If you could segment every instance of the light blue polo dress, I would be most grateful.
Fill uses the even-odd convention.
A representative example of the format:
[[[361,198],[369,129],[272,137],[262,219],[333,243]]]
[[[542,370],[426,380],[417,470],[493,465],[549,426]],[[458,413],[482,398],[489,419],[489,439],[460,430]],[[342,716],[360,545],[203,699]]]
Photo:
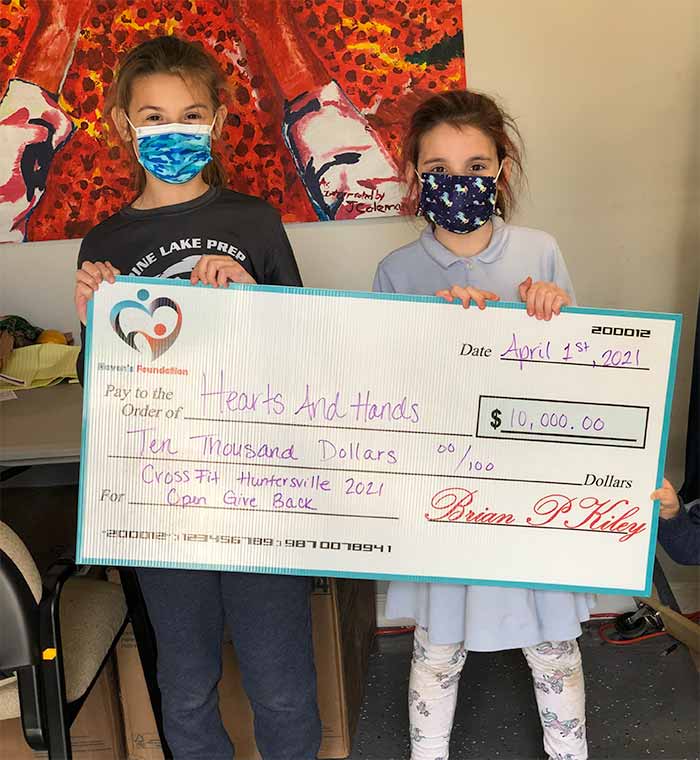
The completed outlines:
[[[485,586],[392,582],[389,588],[386,609],[387,618],[411,618],[427,629],[432,644],[448,644],[464,641],[468,651],[490,651],[533,646],[545,641],[559,641],[577,638],[581,633],[580,623],[588,620],[595,603],[595,595],[560,591]],[[502,301],[519,301],[518,285],[527,278],[554,282],[576,298],[562,255],[554,238],[542,231],[506,224],[500,217],[494,216],[492,238],[487,248],[478,255],[470,258],[456,256],[435,239],[432,229],[426,228],[418,240],[393,252],[380,262],[372,288],[378,292],[430,295],[441,289],[467,285],[496,293]]]

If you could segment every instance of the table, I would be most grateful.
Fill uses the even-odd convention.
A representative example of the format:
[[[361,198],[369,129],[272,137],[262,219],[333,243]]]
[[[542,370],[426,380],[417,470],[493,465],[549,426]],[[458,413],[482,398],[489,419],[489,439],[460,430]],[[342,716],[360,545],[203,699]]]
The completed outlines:
[[[18,399],[0,402],[0,481],[5,481],[35,465],[72,463],[80,461],[82,421],[82,388],[78,383],[63,383],[54,386],[17,392]],[[120,575],[132,622],[162,745],[168,748],[162,729],[161,699],[156,683],[156,653],[154,637],[134,571],[122,569]]]
[[[80,460],[82,417],[82,387],[78,384],[61,383],[50,387],[18,391],[16,400],[0,402],[0,468],[28,467],[34,465],[76,462]]]

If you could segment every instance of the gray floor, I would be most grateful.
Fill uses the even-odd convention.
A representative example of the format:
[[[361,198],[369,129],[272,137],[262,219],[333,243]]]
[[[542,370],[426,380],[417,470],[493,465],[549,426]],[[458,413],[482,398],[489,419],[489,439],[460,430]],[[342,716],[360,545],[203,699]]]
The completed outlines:
[[[587,685],[588,733],[591,758],[674,760],[692,760],[700,757],[698,734],[699,683],[696,668],[683,646],[665,655],[672,641],[665,636],[630,646],[612,646],[602,643],[597,635],[598,623],[590,624],[581,639]],[[544,755],[529,671],[519,650],[485,654],[470,653],[462,678],[450,756],[451,760],[541,760]],[[411,636],[380,637],[371,658],[367,689],[351,760],[402,760],[408,757],[406,697],[411,645]],[[76,472],[47,472],[51,487],[34,487],[36,475],[28,473],[0,490],[0,514],[30,545],[41,571],[55,558],[71,548],[75,534]],[[40,529],[49,523],[51,531]]]
[[[586,675],[589,749],[591,758],[689,760],[700,757],[700,742],[698,738],[698,674],[686,648],[679,647],[669,654],[664,654],[673,641],[663,636],[630,646],[612,646],[602,642],[597,635],[598,623],[590,623],[580,640]],[[498,653],[470,653],[462,676],[450,754],[450,760],[540,760],[545,757],[529,672],[521,652],[512,650]],[[380,638],[371,659],[369,681],[351,760],[402,760],[408,757],[406,692],[410,662],[411,636]]]

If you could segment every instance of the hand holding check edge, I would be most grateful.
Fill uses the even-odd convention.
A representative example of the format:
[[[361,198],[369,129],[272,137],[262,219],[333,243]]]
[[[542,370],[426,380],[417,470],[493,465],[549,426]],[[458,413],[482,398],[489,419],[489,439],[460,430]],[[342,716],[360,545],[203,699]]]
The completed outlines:
[[[532,277],[527,277],[518,287],[521,301],[526,304],[528,316],[534,316],[539,320],[550,321],[553,315],[559,315],[562,307],[571,305],[572,301],[570,295],[564,290],[552,282],[538,281],[534,283]],[[471,287],[454,286],[450,288],[437,291],[435,295],[448,301],[461,300],[464,308],[468,308],[472,301],[482,310],[486,308],[486,301],[500,301],[498,296],[492,292]]]

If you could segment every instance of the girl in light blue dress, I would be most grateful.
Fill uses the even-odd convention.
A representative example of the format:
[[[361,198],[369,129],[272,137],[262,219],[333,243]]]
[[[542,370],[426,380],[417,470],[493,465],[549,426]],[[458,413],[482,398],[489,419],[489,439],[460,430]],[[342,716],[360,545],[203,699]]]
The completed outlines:
[[[557,241],[547,233],[506,223],[514,202],[513,179],[521,170],[519,134],[513,121],[490,97],[469,91],[453,91],[428,98],[413,114],[404,146],[405,171],[411,194],[429,224],[418,240],[393,252],[380,263],[374,280],[374,291],[441,296],[483,309],[489,300],[523,301],[531,318],[549,320],[576,299]],[[536,589],[393,582],[389,587],[386,614],[389,618],[413,618],[417,622],[409,690],[411,760],[447,760],[459,680],[468,650],[493,651],[521,647],[531,669],[544,736],[544,749],[552,760],[583,760],[588,757],[585,727],[585,689],[580,653],[576,640],[595,603],[594,595]]]

